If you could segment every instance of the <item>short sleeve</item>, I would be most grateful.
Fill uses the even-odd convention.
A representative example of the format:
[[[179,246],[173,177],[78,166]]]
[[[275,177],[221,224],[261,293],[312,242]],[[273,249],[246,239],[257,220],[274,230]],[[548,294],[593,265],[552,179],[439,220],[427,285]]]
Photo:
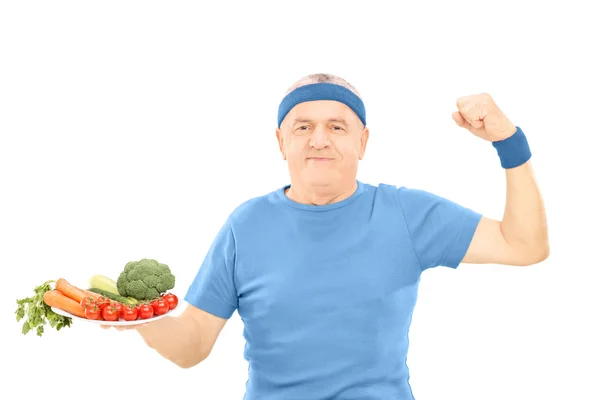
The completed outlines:
[[[234,277],[236,254],[235,236],[228,220],[221,228],[208,251],[198,271],[183,300],[194,306],[219,317],[229,319],[237,308],[238,300]]]
[[[463,259],[470,244],[478,224],[483,215],[440,196],[422,190],[400,187],[397,192],[411,239],[421,266],[422,270],[439,266],[444,266],[456,269]]]

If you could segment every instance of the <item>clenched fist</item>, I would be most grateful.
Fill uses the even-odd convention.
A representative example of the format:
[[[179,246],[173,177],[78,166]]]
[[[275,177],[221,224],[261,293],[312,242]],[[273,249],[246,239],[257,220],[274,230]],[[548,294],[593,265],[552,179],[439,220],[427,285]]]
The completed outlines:
[[[492,142],[503,140],[513,135],[518,130],[499,108],[489,94],[485,93],[461,97],[457,101],[457,105],[458,111],[454,112],[452,116],[457,125],[466,129],[475,135],[485,140]]]

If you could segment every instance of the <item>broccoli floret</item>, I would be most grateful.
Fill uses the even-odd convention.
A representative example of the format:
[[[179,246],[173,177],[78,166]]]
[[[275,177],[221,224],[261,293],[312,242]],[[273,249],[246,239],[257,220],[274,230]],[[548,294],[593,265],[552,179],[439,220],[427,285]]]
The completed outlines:
[[[128,281],[135,281],[142,280],[143,274],[144,273],[149,273],[149,271],[145,271],[144,269],[138,268],[133,268],[124,274],[127,276]]]
[[[122,279],[121,276],[124,276],[127,272],[125,269],[120,275],[118,280],[117,281],[117,290],[121,295],[128,292],[127,286],[129,282],[129,280],[127,279]]]
[[[138,261],[138,265],[140,265],[146,267],[158,266],[158,262],[156,260],[148,259],[140,259],[142,260]]]
[[[144,296],[147,289],[147,286],[140,280],[134,280],[126,283],[125,286],[127,294],[120,294],[123,296],[130,296],[135,298],[139,300],[145,300]],[[138,298],[137,295],[143,295]]]
[[[136,264],[136,262],[135,261],[131,261],[126,264],[124,268],[124,271],[129,272]]]
[[[171,272],[170,268],[165,264],[159,263],[155,260],[151,259],[140,259],[142,260],[128,262],[119,276],[117,280],[117,288],[121,296],[128,297],[132,297],[138,300],[151,300],[174,288],[175,284],[175,277]]]
[[[163,293],[174,287],[175,283],[175,279],[174,275],[169,272],[167,272],[160,275],[158,284],[156,286],[157,290],[162,293]]]
[[[171,272],[169,267],[165,264],[159,263],[158,266],[164,270],[169,271],[167,272]]]
[[[146,298],[149,299],[153,299],[159,297],[160,295],[159,291],[155,288],[147,288],[145,294]]]
[[[152,287],[155,288],[160,282],[159,276],[155,275],[148,275],[144,277],[143,282],[148,288]]]

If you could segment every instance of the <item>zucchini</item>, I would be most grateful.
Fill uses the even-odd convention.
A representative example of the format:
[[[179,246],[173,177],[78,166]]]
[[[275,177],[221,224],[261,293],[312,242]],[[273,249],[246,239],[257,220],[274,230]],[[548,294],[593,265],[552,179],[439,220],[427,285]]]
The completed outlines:
[[[103,290],[98,288],[90,288],[89,291],[102,295],[110,299],[118,302],[124,304],[131,305],[135,305],[138,303],[136,299],[120,296],[108,291]]]
[[[89,283],[89,287],[100,289],[106,292],[109,292],[116,295],[120,295],[119,290],[118,292],[116,281],[108,277],[101,275],[95,275],[90,278]]]

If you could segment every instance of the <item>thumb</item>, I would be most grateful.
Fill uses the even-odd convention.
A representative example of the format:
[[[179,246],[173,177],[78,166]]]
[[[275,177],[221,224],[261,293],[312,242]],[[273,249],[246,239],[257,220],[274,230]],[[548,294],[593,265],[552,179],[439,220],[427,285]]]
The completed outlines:
[[[468,123],[463,117],[460,112],[457,111],[452,113],[452,117],[456,124],[460,127],[466,128],[469,124]]]

